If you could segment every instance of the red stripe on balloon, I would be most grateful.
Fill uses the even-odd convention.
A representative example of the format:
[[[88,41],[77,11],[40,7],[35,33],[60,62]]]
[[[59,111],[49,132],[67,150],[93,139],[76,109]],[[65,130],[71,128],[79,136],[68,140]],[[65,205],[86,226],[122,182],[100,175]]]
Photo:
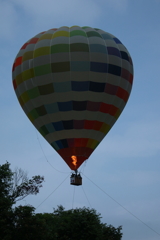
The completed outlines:
[[[92,129],[98,131],[100,130],[103,124],[102,122],[97,121],[93,120],[95,121],[87,120],[85,120],[84,127],[84,129]]]
[[[130,76],[129,81],[131,84],[132,86],[133,80],[133,75],[131,73]]]
[[[25,49],[29,44],[33,44],[37,43],[37,42],[39,38],[32,38],[29,42],[24,44],[21,49]]]
[[[122,99],[126,102],[127,102],[129,96],[128,92],[120,87],[119,87],[117,92],[116,95],[117,96]]]
[[[16,80],[14,78],[13,83],[14,89],[18,88],[17,87]]]
[[[16,67],[20,65],[21,65],[22,61],[22,57],[18,57],[15,62],[15,67]]]
[[[72,139],[67,139],[68,146],[69,148],[78,147],[86,147],[88,142],[88,138],[70,138]]]
[[[81,143],[81,139],[79,138],[75,138],[74,141],[74,146],[77,147],[81,147],[82,146]]]
[[[26,48],[29,43],[25,43],[21,48],[21,50]]]
[[[15,67],[15,61],[12,67],[12,73],[14,71]]]
[[[94,121],[94,130],[95,130],[99,131],[101,128],[103,124],[103,123],[98,121]]]
[[[104,103],[101,103],[100,110],[100,112],[107,113],[113,116],[115,115],[118,110],[118,108],[113,105],[108,104]]]
[[[32,38],[29,42],[29,44],[34,44],[38,42],[39,38]]]
[[[122,67],[121,73],[121,77],[127,80],[128,82],[130,78],[130,72],[127,70],[123,68]]]
[[[84,129],[93,129],[94,127],[94,125],[95,121],[87,120],[85,120],[84,125]]]
[[[14,71],[17,66],[21,65],[22,61],[22,56],[17,58],[16,59],[14,63],[12,69],[12,73]]]

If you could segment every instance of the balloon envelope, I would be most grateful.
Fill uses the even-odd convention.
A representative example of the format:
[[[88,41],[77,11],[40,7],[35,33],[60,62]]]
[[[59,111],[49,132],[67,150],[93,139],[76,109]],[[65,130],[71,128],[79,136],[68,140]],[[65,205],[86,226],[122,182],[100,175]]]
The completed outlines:
[[[18,53],[13,65],[13,84],[19,102],[27,116],[37,129],[49,143],[59,154],[65,161],[71,169],[75,170],[87,159],[105,136],[117,120],[126,104],[132,88],[133,72],[133,67],[131,58],[129,53],[122,43],[114,36],[102,30],[89,27],[82,27],[75,26],[71,27],[62,27],[58,29],[51,29],[45,32],[40,33],[24,44]]]

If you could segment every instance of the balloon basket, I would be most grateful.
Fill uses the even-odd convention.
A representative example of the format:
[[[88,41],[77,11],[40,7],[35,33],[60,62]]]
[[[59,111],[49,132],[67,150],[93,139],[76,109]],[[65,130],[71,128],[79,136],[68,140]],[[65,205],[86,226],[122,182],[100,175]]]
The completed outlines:
[[[70,178],[70,184],[72,185],[76,185],[77,186],[82,185],[82,178],[80,174],[81,173],[77,173],[77,169],[74,174],[73,172]]]

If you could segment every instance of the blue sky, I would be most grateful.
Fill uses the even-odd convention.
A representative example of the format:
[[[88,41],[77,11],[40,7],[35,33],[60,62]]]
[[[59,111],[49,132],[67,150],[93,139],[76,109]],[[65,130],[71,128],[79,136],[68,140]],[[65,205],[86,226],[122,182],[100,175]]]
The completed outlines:
[[[67,209],[86,206],[94,208],[101,213],[103,221],[116,227],[123,225],[123,240],[158,240],[160,236],[140,222],[137,218],[158,232],[160,228],[160,193],[159,189],[160,183],[160,113],[159,108],[160,96],[159,66],[160,60],[160,49],[159,45],[160,33],[160,0],[140,0],[136,1],[128,0],[60,0],[56,1],[52,0],[0,0],[0,51],[1,55],[0,66],[1,81],[0,96],[0,105],[1,113],[0,124],[1,128],[0,141],[0,164],[10,162],[13,170],[17,166],[27,171],[30,177],[37,174],[44,175],[45,179],[43,187],[38,195],[26,198],[21,204],[31,204],[35,207],[39,206],[36,212],[50,212],[61,204]],[[11,69],[15,57],[22,45],[29,39],[38,33],[53,28],[64,26],[71,26],[75,25],[97,27],[118,37],[129,51],[132,57],[134,66],[134,83],[130,98],[120,118],[109,133],[81,169],[84,174],[83,179],[83,188],[69,186],[69,176],[60,187],[54,192],[57,187],[70,173],[70,169],[34,128],[23,112],[16,98],[12,85]],[[109,197],[85,177],[86,176],[113,198]],[[50,198],[46,198],[53,192]],[[135,214],[136,218],[129,213]],[[118,205],[113,199],[119,203]]]

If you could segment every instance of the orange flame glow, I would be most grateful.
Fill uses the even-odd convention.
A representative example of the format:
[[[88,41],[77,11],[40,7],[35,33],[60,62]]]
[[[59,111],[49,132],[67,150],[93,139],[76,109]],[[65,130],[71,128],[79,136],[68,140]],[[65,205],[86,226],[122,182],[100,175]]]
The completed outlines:
[[[72,164],[76,166],[77,164],[77,157],[76,156],[72,156],[71,155],[72,161],[73,159]]]

